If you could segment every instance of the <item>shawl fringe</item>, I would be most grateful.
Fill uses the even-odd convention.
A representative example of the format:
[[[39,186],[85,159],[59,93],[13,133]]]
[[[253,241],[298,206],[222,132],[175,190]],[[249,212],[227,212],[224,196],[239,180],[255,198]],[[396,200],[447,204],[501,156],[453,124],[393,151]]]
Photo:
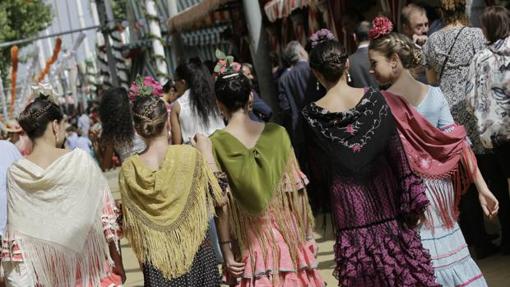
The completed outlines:
[[[449,229],[453,228],[459,217],[459,206],[462,195],[465,193],[473,182],[476,174],[477,161],[475,156],[467,141],[464,148],[463,148],[461,157],[457,167],[442,177],[432,177],[420,174],[426,181],[426,185],[430,192],[431,197],[430,200],[433,201],[438,208],[438,214],[444,226]],[[424,223],[426,227],[433,230],[434,226],[434,222],[431,222],[431,206],[426,210],[429,214],[428,218]],[[451,185],[440,180],[440,179],[451,180]]]
[[[60,245],[50,242],[34,238],[18,233],[16,237],[22,251],[24,260],[29,268],[31,268],[36,277],[31,279],[35,280],[34,285],[49,286],[74,287],[80,283],[83,286],[100,286],[100,279],[106,277],[111,274],[110,267],[114,264],[109,253],[109,246],[105,240],[101,221],[98,220],[89,233],[82,252],[77,253]],[[105,260],[107,259],[110,266],[105,265]],[[101,218],[98,214],[97,218]]]
[[[295,270],[298,270],[297,262],[298,248],[306,239],[306,232],[313,228],[314,220],[308,200],[306,189],[302,186],[298,186],[296,171],[299,171],[299,167],[293,151],[291,150],[285,170],[281,179],[274,192],[268,207],[257,215],[245,211],[236,201],[231,192],[228,192],[229,225],[231,229],[231,235],[237,240],[240,250],[247,249],[250,253],[250,258],[255,258],[250,247],[250,241],[257,240],[262,250],[268,250],[272,248],[273,259],[274,265],[272,269],[274,274],[279,273],[279,250],[271,229],[267,229],[261,228],[260,219],[269,213],[274,217],[268,220],[275,220],[277,228],[282,235],[284,240],[289,247],[290,254],[292,258]],[[248,236],[246,226],[252,226],[256,234],[254,238]],[[268,256],[266,252],[263,256],[265,260]],[[273,280],[278,280],[278,276],[273,276]],[[255,262],[252,262],[252,266],[255,266]]]
[[[128,200],[124,202],[124,214],[125,218],[124,225],[126,235],[130,242],[139,262],[151,264],[160,271],[168,279],[176,278],[188,272],[191,267],[194,258],[205,238],[209,225],[209,219],[215,215],[214,206],[215,200],[221,200],[222,192],[211,171],[205,166],[201,157],[197,157],[195,173],[193,177],[193,183],[184,209],[179,218],[169,226],[161,226],[154,223],[139,213],[138,208]]]

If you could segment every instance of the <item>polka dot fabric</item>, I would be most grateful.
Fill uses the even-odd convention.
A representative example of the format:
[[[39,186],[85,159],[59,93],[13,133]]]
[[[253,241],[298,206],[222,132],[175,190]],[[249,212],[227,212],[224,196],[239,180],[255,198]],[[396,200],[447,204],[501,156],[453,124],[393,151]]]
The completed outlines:
[[[158,269],[149,264],[143,264],[144,287],[151,287],[215,287],[220,286],[221,279],[219,273],[216,258],[209,242],[209,238],[205,238],[204,242],[195,256],[192,266],[188,273],[176,278],[170,280],[166,279]]]

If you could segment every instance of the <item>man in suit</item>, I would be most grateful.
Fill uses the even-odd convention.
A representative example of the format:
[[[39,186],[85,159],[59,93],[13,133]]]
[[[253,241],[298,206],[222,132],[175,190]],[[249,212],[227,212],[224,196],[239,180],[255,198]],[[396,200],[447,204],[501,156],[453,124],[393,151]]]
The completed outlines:
[[[283,72],[278,81],[278,100],[281,112],[280,117],[281,124],[286,128],[290,138],[301,169],[310,178],[310,184],[308,187],[309,195],[313,194],[316,187],[316,176],[310,173],[313,171],[310,167],[312,158],[309,156],[308,145],[305,134],[305,126],[304,119],[301,112],[304,107],[314,101],[316,101],[325,95],[325,90],[319,83],[313,74],[309,65],[308,58],[308,54],[302,45],[296,41],[291,41],[286,47],[282,55],[285,63],[288,68]],[[313,195],[311,199],[313,202]]]
[[[370,23],[366,21],[362,21],[357,27],[354,34],[356,41],[358,45],[356,52],[349,57],[350,66],[349,69],[349,73],[351,80],[349,84],[353,87],[360,88],[369,87],[378,88],[378,85],[375,79],[370,73],[370,65],[368,57],[368,49],[369,43],[368,34],[370,27]]]

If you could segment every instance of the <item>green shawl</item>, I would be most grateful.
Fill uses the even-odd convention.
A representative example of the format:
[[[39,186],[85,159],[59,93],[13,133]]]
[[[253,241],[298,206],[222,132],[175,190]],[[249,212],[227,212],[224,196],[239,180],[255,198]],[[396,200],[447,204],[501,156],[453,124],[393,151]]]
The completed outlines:
[[[285,171],[292,148],[290,140],[284,128],[275,124],[267,123],[255,146],[249,149],[231,134],[223,130],[217,130],[211,137],[215,158],[221,170],[225,172],[228,176],[230,188],[235,199],[241,207],[251,214],[255,215],[265,211],[281,181],[282,176]]]

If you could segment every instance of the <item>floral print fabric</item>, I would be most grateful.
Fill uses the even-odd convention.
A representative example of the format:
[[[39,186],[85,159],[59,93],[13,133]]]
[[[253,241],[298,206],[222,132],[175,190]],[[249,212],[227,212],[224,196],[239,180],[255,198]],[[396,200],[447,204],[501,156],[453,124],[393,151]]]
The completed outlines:
[[[482,144],[487,148],[491,148],[510,141],[510,36],[505,39],[501,39],[494,43],[477,54],[473,60],[469,69],[468,80],[466,87],[467,106],[477,119],[477,129],[479,133]]]

